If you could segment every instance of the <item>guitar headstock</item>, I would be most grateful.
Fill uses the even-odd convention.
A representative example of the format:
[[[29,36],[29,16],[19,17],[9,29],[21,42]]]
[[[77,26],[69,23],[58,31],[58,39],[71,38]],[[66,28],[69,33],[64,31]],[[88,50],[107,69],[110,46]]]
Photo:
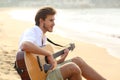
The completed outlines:
[[[70,50],[73,50],[75,48],[75,44],[74,43],[70,43],[70,48],[69,46]]]

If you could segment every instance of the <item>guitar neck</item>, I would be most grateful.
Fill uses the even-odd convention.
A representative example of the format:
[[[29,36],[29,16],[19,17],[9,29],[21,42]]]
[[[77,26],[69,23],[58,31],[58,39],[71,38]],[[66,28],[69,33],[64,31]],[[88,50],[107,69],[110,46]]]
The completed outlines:
[[[64,52],[65,49],[62,50],[53,54],[53,58],[56,58],[65,53]],[[72,42],[69,47],[66,47],[70,50],[72,50],[76,47],[75,46]],[[47,56],[45,56],[45,60],[48,64]]]
[[[53,57],[56,58],[63,54],[64,54],[64,49],[60,51],[53,54]],[[71,47],[68,47],[69,50],[71,50]]]

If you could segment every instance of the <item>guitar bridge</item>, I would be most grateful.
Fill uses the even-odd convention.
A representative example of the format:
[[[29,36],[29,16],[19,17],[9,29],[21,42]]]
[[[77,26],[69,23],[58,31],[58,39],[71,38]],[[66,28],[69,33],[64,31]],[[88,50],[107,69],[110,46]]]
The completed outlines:
[[[39,65],[41,71],[43,71],[42,66],[40,62],[40,59],[38,55],[37,57],[37,61]]]

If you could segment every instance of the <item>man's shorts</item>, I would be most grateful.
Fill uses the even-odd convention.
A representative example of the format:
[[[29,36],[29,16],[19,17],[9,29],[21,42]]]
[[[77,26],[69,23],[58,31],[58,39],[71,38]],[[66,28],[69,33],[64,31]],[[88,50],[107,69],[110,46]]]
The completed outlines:
[[[63,80],[63,78],[60,70],[60,66],[66,63],[71,62],[71,60],[67,60],[62,63],[58,64],[57,68],[54,70],[49,72],[47,76],[46,80]]]

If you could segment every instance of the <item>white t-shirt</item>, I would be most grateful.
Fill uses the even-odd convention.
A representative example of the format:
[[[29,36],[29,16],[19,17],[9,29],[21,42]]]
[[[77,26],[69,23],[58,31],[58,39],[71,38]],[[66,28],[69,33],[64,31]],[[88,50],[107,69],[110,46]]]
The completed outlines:
[[[21,37],[19,44],[19,50],[21,45],[24,41],[28,41],[33,43],[37,45],[37,46],[41,46],[45,45],[47,37],[46,39],[45,35],[44,37],[43,34],[42,30],[37,26],[35,26],[25,31]]]

